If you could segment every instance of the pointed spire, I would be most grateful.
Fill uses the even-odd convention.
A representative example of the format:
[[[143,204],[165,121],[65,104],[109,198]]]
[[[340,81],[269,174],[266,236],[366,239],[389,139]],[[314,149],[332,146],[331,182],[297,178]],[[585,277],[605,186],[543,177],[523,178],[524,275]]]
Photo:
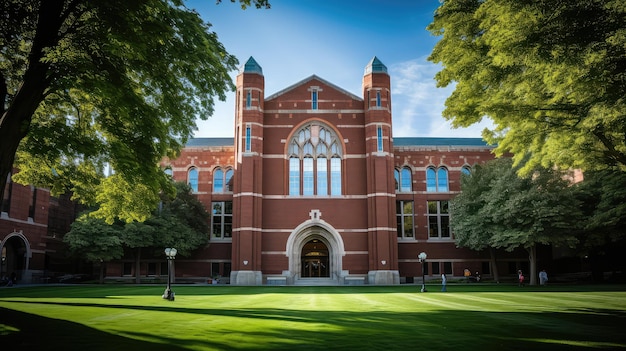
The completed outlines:
[[[370,73],[387,73],[387,68],[375,55],[373,58],[368,64],[365,69],[365,73],[366,75]]]
[[[262,68],[255,60],[252,56],[251,56],[243,66],[240,71],[240,73],[256,73],[262,75],[263,75]]]

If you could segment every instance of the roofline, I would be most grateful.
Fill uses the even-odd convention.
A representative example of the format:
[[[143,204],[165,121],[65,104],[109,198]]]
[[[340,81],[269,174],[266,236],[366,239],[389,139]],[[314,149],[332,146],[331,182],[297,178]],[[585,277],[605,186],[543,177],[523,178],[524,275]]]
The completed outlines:
[[[303,84],[307,81],[314,79],[316,79],[329,86],[349,96],[354,99],[359,101],[363,101],[363,99],[332,83],[314,74],[297,82],[294,84],[269,96],[264,99],[266,101],[273,99],[290,91]]]

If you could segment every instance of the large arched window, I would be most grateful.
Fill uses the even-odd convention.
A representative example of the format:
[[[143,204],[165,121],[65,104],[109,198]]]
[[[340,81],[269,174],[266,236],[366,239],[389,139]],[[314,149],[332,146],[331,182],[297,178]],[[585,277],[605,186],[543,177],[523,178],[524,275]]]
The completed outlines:
[[[225,171],[220,168],[216,168],[213,172],[213,192],[216,193],[232,192],[233,188],[232,183],[233,171],[232,169],[228,169]]]
[[[412,186],[411,169],[406,166],[399,169],[394,169],[395,187],[396,192],[412,192]]]
[[[198,172],[197,168],[193,167],[188,170],[188,183],[191,188],[193,192],[198,192]]]
[[[338,138],[332,129],[318,122],[314,122],[303,127],[294,135],[289,144],[288,150],[289,158],[289,195],[323,196],[332,195],[341,195],[342,163],[342,148]]]
[[[427,192],[448,192],[448,172],[446,168],[442,167],[436,169],[433,167],[429,167],[426,171],[426,178]]]

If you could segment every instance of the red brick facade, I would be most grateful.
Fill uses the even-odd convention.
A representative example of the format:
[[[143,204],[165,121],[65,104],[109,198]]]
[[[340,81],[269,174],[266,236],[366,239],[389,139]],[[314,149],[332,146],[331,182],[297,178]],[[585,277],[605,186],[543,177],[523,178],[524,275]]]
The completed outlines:
[[[62,235],[68,231],[71,223],[75,217],[74,204],[64,197],[60,198],[54,198],[50,196],[49,190],[13,183],[9,177],[1,203],[0,214],[0,249],[2,261],[0,268],[0,277],[8,277],[14,272],[19,283],[40,282],[50,268],[58,262],[59,266],[53,267],[56,271],[61,265],[66,265],[67,260],[63,252],[64,246],[61,241]]]
[[[462,276],[464,268],[489,274],[489,258],[486,254],[457,248],[448,226],[447,203],[460,189],[462,169],[492,159],[491,147],[476,139],[422,138],[393,138],[390,80],[386,67],[375,57],[367,67],[363,79],[363,96],[356,96],[316,76],[309,77],[269,97],[265,97],[263,73],[260,66],[251,58],[237,78],[235,139],[220,138],[192,139],[177,159],[164,162],[164,166],[171,168],[174,179],[194,183],[197,196],[213,214],[210,244],[191,258],[176,258],[176,274],[203,277],[219,274],[230,279],[230,284],[245,285],[272,284],[303,284],[320,281],[342,284],[397,284],[422,275],[422,267],[416,256],[422,251],[427,253],[427,276],[445,272],[452,276]],[[498,258],[500,263],[518,265],[521,261],[510,255]],[[227,209],[232,203],[232,217],[220,215],[222,203]],[[197,180],[190,178],[190,168],[197,172]],[[232,170],[232,178],[222,177],[228,170]],[[224,226],[232,218],[232,227]]]

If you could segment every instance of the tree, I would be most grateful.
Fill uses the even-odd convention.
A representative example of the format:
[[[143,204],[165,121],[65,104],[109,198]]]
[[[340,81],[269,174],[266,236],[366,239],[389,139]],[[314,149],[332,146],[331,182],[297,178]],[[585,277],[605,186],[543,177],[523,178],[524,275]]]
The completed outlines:
[[[234,88],[229,73],[238,63],[235,57],[227,53],[217,36],[195,11],[187,8],[183,0],[150,0],[138,1],[116,0],[94,1],[78,0],[5,0],[0,3],[0,145],[0,198],[2,198],[8,173],[15,167],[20,170],[15,181],[51,188],[54,194],[70,191],[82,202],[93,201],[107,163],[129,185],[145,184],[152,193],[151,200],[156,199],[161,188],[169,186],[157,163],[165,156],[174,156],[196,128],[195,118],[209,118],[213,110],[213,96],[225,100],[225,93]],[[242,6],[270,7],[267,0],[239,0]],[[125,218],[123,210],[118,216]]]
[[[490,143],[497,144],[496,152],[499,156],[511,151],[516,164],[524,164],[520,172],[528,174],[538,166],[588,170],[616,167],[626,172],[626,100],[623,95],[626,90],[626,2],[619,0],[582,0],[560,1],[522,0],[444,0],[436,11],[433,22],[427,27],[433,34],[441,37],[428,59],[443,66],[436,76],[438,86],[456,85],[452,94],[448,97],[443,115],[456,127],[465,127],[478,122],[486,116],[496,124],[494,130],[484,130],[483,137]]]
[[[64,242],[68,244],[70,253],[77,254],[89,262],[100,264],[100,281],[103,282],[104,276],[104,265],[101,263],[120,258],[123,256],[123,246],[122,237],[123,225],[119,223],[111,224],[107,224],[101,219],[90,216],[83,216],[72,224],[71,229],[63,238]]]
[[[491,161],[482,166],[476,166],[471,175],[462,179],[462,192],[450,202],[451,223],[458,245],[478,250],[487,246],[511,251],[518,248],[523,248],[528,252],[530,264],[530,284],[535,286],[537,273],[537,245],[573,246],[578,242],[576,237],[580,215],[579,204],[574,197],[570,184],[561,173],[552,169],[535,169],[530,177],[520,177],[510,158],[503,158]]]
[[[584,226],[580,236],[579,255],[588,257],[590,262],[594,280],[598,281],[602,280],[604,271],[623,271],[626,267],[621,256],[626,248],[626,173],[612,170],[599,171],[586,173],[584,181],[577,184],[574,189],[575,195],[581,204],[584,218]]]
[[[181,256],[189,256],[193,250],[207,243],[209,229],[208,224],[209,216],[204,207],[191,192],[190,186],[183,183],[175,183],[176,197],[172,199],[163,194],[161,206],[154,212],[153,216],[142,222],[135,221],[125,222],[118,220],[110,223],[89,213],[83,215],[74,222],[69,233],[65,235],[64,241],[69,244],[70,251],[81,256],[91,262],[104,262],[121,258],[124,254],[124,248],[131,250],[134,254],[136,266],[136,272],[140,272],[139,265],[143,249],[153,250],[159,255],[164,247],[176,247]],[[140,277],[137,273],[135,282],[139,283]]]

